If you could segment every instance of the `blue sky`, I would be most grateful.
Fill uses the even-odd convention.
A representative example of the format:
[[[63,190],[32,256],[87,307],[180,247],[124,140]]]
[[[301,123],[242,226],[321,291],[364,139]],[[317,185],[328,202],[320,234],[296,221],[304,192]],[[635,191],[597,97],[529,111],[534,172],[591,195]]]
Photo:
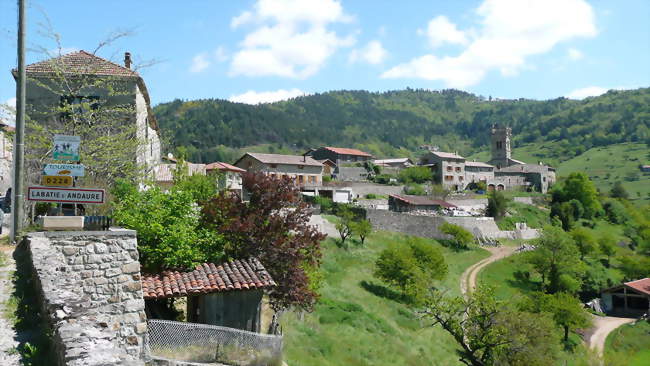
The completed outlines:
[[[301,94],[343,89],[361,89],[380,91],[410,87],[432,89],[455,88],[492,97],[548,99],[560,96],[582,97],[599,94],[610,88],[636,88],[650,85],[650,0],[597,1],[575,0],[502,0],[450,1],[335,0],[162,1],[114,1],[28,0],[28,38],[30,63],[46,58],[44,51],[57,52],[57,43],[45,34],[59,34],[63,51],[82,49],[92,51],[111,31],[133,29],[134,34],[100,50],[98,55],[120,63],[125,51],[130,51],[137,61],[154,59],[160,62],[141,71],[155,104],[175,99],[220,98],[252,103],[275,100]],[[16,87],[9,71],[16,64],[15,47],[17,7],[15,1],[0,0],[0,102],[12,103]]]

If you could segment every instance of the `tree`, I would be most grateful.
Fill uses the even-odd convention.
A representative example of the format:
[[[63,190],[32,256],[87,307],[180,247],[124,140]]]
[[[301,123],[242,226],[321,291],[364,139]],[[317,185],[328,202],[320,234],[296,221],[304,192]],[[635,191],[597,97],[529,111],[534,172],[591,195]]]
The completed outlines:
[[[616,181],[612,187],[610,191],[610,196],[613,198],[629,199],[629,195],[628,193],[624,187],[621,181]]]
[[[486,215],[494,218],[498,220],[504,217],[506,213],[508,202],[506,198],[503,193],[497,190],[492,190],[488,195],[488,203],[486,211]]]
[[[551,314],[556,324],[564,329],[564,342],[568,341],[569,330],[573,329],[586,327],[590,325],[589,315],[580,301],[572,295],[565,292],[559,292],[551,295],[539,293],[535,293],[531,297],[534,312],[547,312]]]
[[[598,243],[591,230],[583,227],[578,227],[571,230],[570,234],[573,240],[577,246],[580,253],[580,259],[583,260],[585,256],[589,255],[598,251]]]
[[[378,277],[390,284],[397,287],[406,295],[410,296],[413,301],[417,303],[422,300],[422,296],[431,288],[431,280],[440,280],[444,278],[448,271],[447,265],[442,254],[439,249],[424,241],[419,239],[408,239],[404,245],[392,245],[382,251],[375,264],[376,268],[374,274]]]
[[[472,234],[461,226],[445,222],[438,229],[444,234],[450,235],[452,237],[451,241],[453,245],[456,249],[467,249],[474,239]]]
[[[353,222],[352,231],[353,233],[358,235],[361,241],[361,244],[364,245],[366,237],[372,232],[372,225],[370,221],[366,219],[365,219]]]
[[[568,202],[552,203],[550,215],[552,219],[554,218],[559,220],[563,229],[566,231],[570,231],[574,224],[575,216],[574,206]]]
[[[349,237],[353,235],[354,223],[354,213],[348,209],[344,208],[338,211],[339,220],[335,225],[336,230],[338,231],[341,239],[340,244],[341,247],[345,247],[345,242]]]
[[[559,203],[568,202],[575,199],[581,203],[584,209],[584,216],[582,217],[589,219],[600,213],[602,209],[598,197],[598,193],[594,184],[586,174],[581,172],[573,172],[565,179],[558,184],[555,185],[552,191],[552,197],[553,203]]]
[[[616,240],[611,233],[603,233],[598,241],[600,251],[607,257],[607,265],[609,268],[611,257],[616,254],[616,247],[615,242]]]
[[[242,173],[243,190],[249,193],[249,202],[244,202],[237,196],[222,192],[203,206],[201,212],[203,225],[222,234],[228,242],[225,252],[228,257],[237,258],[258,257],[278,285],[270,292],[271,304],[276,310],[293,306],[310,310],[317,298],[317,294],[310,285],[309,271],[319,266],[321,257],[320,242],[326,237],[309,224],[311,213],[306,203],[302,201],[300,192],[293,182],[288,179],[275,179],[260,173]]]
[[[541,366],[555,363],[559,354],[557,337],[553,335],[552,323],[544,314],[534,314],[517,310],[502,302],[496,300],[490,288],[479,286],[479,288],[467,297],[448,297],[436,291],[426,298],[424,316],[432,320],[432,326],[439,325],[454,338],[461,349],[459,353],[461,363],[472,366],[507,365],[530,365]]]
[[[187,163],[180,157],[173,172],[173,182],[176,189],[192,193],[193,202],[201,203],[205,202],[217,195],[219,188],[218,182],[219,178],[219,173],[210,173],[209,175],[197,174],[190,175]]]
[[[554,293],[559,291],[576,292],[580,287],[580,275],[583,271],[583,264],[580,260],[580,254],[575,244],[569,235],[559,228],[552,226],[546,226],[542,231],[541,236],[535,242],[536,249],[530,254],[528,260],[542,277],[542,285],[548,293]]]
[[[401,170],[398,175],[399,180],[404,183],[418,183],[418,184],[430,182],[433,178],[433,174],[432,170],[427,167],[421,166],[415,166],[407,168]]]
[[[156,186],[144,191],[137,190],[137,186],[120,181],[113,193],[116,198],[113,219],[120,225],[137,231],[140,262],[146,271],[155,272],[166,269],[190,269],[198,264],[208,262],[218,262],[223,258],[225,242],[222,236],[215,232],[201,227],[198,210],[190,192],[175,189],[168,193],[163,192]]]

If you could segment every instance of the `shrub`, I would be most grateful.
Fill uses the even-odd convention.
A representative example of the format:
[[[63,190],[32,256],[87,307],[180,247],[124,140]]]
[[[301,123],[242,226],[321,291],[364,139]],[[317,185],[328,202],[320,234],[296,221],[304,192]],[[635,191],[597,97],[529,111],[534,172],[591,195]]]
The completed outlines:
[[[404,192],[409,195],[414,195],[423,196],[427,194],[427,193],[423,186],[418,184],[411,184],[404,187]]]
[[[398,176],[400,181],[406,183],[425,183],[431,181],[433,177],[433,172],[427,167],[416,167],[407,168],[400,171]]]
[[[365,198],[368,199],[376,199],[379,197],[375,194],[373,193],[369,193],[365,195]]]
[[[439,228],[442,233],[452,236],[451,242],[455,248],[460,249],[466,249],[472,243],[473,239],[473,235],[468,231],[461,226],[445,222]]]

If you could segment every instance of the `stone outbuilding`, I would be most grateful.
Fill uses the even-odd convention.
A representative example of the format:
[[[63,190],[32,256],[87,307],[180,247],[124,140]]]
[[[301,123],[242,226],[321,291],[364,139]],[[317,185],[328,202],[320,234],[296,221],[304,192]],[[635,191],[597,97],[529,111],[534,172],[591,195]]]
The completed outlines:
[[[259,332],[264,328],[262,324],[269,324],[271,320],[262,317],[264,291],[277,285],[259,260],[254,258],[240,260],[235,260],[218,264],[206,263],[199,265],[192,271],[183,272],[177,271],[166,271],[156,274],[146,274],[142,276],[142,290],[145,301],[148,318],[162,318],[166,316],[158,311],[162,308],[155,302],[172,298],[187,297],[187,321],[190,322],[222,326],[255,332]]]
[[[388,201],[389,210],[397,212],[429,211],[439,211],[444,208],[445,210],[458,207],[446,201],[434,199],[425,196],[403,195],[390,194]]]

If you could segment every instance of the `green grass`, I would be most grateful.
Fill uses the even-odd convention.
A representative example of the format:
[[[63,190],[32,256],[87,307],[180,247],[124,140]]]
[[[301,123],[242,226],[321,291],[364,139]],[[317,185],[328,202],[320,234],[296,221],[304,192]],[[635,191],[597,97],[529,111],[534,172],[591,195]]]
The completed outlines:
[[[507,210],[511,215],[497,221],[497,226],[502,230],[515,230],[515,223],[525,222],[531,228],[541,228],[545,225],[550,224],[550,220],[549,211],[540,209],[538,207],[527,204],[515,202],[510,202]]]
[[[285,341],[285,359],[290,366],[345,365],[459,365],[455,341],[439,327],[432,328],[420,321],[407,305],[391,299],[400,296],[373,275],[374,263],[380,252],[390,244],[405,240],[406,235],[384,232],[375,232],[367,239],[365,247],[351,245],[349,250],[338,248],[332,238],[324,241],[324,255],[322,268],[325,280],[321,292],[322,296],[313,313],[306,313],[301,321],[296,313],[287,313],[283,318]],[[456,253],[432,240],[424,239],[442,249],[449,267],[449,275],[438,285],[454,295],[459,295],[459,277],[468,266],[488,256],[487,252],[480,248]]]
[[[629,324],[621,326],[612,332],[607,338],[604,353],[606,365],[619,366],[627,365],[628,366],[641,366],[648,365],[650,358],[650,322],[646,321],[641,321],[633,325]]]
[[[519,253],[490,264],[481,271],[478,276],[478,282],[482,284],[488,285],[494,288],[496,297],[501,300],[506,300],[515,299],[522,296],[527,293],[537,290],[539,284],[536,280],[535,276],[530,276],[534,281],[526,281],[518,280],[515,273],[519,271],[523,272],[529,270],[530,266],[526,262],[527,253]]]

